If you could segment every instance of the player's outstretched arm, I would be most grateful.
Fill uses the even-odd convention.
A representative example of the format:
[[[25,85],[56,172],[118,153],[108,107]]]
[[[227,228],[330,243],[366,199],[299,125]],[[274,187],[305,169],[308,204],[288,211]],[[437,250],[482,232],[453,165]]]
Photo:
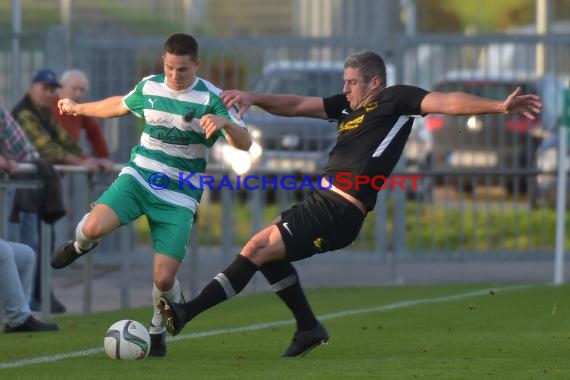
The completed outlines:
[[[250,92],[245,92],[237,90],[228,90],[222,92],[220,96],[226,107],[229,108],[235,105],[239,107],[238,117],[239,119],[250,106],[255,105],[272,114],[283,116],[302,116],[327,119],[322,98],[318,97],[308,97],[289,94],[266,94]]]
[[[58,101],[58,107],[61,114],[67,114],[76,116],[81,115],[104,118],[107,118],[125,115],[129,112],[128,108],[123,104],[123,96],[114,96],[98,101],[87,103],[77,103],[67,98],[62,99]]]
[[[496,114],[494,113],[515,114],[521,114],[531,119],[535,119],[535,114],[539,113],[542,107],[542,103],[539,96],[532,94],[521,95],[521,88],[517,87],[505,100],[498,100],[480,97],[461,92],[451,92],[447,93],[437,92],[432,92],[425,96],[421,105],[422,113],[434,113],[454,115]]]

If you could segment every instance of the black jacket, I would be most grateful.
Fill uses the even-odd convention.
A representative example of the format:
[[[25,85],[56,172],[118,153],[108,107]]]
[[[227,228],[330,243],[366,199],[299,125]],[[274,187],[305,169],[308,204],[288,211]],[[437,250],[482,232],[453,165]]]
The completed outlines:
[[[37,171],[33,174],[22,174],[16,175],[16,178],[29,179],[37,179],[41,181],[42,185],[39,189],[17,189],[15,195],[10,218],[10,222],[19,223],[19,211],[37,213],[40,219],[46,223],[52,224],[67,214],[63,201],[63,194],[60,175],[55,170],[53,166],[43,159],[37,159],[32,162],[36,167]]]

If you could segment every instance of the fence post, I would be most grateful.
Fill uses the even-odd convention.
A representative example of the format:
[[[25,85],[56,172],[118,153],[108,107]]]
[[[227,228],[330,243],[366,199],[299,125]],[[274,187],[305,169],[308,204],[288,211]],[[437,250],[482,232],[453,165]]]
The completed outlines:
[[[401,259],[406,250],[406,209],[405,190],[396,187],[396,188],[390,190],[394,201],[394,210],[393,221],[394,221],[392,238],[393,244],[393,253],[394,251],[393,259],[396,260]],[[396,165],[394,172],[399,173],[404,172],[404,160],[402,157]]]
[[[11,52],[12,58],[12,67],[13,69],[9,76],[12,78],[12,88],[11,99],[5,99],[5,101],[10,101],[10,103],[15,103],[21,93],[21,64],[20,60],[21,56],[20,42],[22,31],[21,1],[17,0],[12,0],[12,14],[11,18],[12,22],[12,48]]]
[[[221,190],[222,223],[222,252],[221,257],[223,261],[223,265],[230,263],[235,253],[232,252],[233,234],[233,224],[232,220],[233,208],[232,194],[230,190],[224,185]]]
[[[0,173],[0,238],[5,238],[7,235],[7,225],[5,216],[7,215],[6,210],[6,190],[4,186],[2,186],[2,181],[8,177],[8,173]]]
[[[130,268],[133,255],[132,232],[133,226],[132,224],[125,226],[117,231],[121,237],[119,242],[120,250],[120,269],[121,273],[120,290],[120,305],[121,309],[127,309],[131,307],[130,298],[130,286],[131,274]]]
[[[40,270],[41,292],[40,296],[41,300],[41,315],[43,319],[49,318],[51,311],[51,269],[50,265],[51,257],[50,242],[51,240],[50,227],[47,223],[43,222],[39,216],[40,224],[40,246],[41,266]]]
[[[249,207],[251,217],[250,232],[246,239],[254,235],[261,230],[262,226],[262,210],[265,209],[264,198],[266,193],[260,189],[256,190],[248,191],[247,203]],[[260,286],[260,274],[256,273],[251,282],[251,286],[253,291],[257,292]],[[274,190],[275,191],[279,190],[277,185]],[[240,246],[241,249],[241,243]]]
[[[198,221],[198,212],[196,212],[193,225],[190,234],[189,270],[189,297],[191,298],[195,297],[198,293],[199,289],[198,279],[199,269],[199,241],[198,228],[199,230]]]
[[[386,221],[387,219],[387,199],[388,191],[384,190],[378,193],[377,200],[377,205],[375,209],[374,236],[374,252],[384,261],[388,254]]]
[[[59,26],[49,27],[46,34],[45,61],[45,66],[53,69],[56,73],[61,74],[68,66],[67,58],[69,54],[68,53],[67,35],[64,27]]]
[[[83,289],[83,313],[87,314],[91,313],[92,309],[92,301],[93,297],[92,292],[93,266],[93,261],[92,259],[93,255],[84,255],[85,262],[84,260],[83,274],[84,278]],[[86,196],[87,209],[89,210],[89,206],[92,198],[93,188],[92,190],[94,184],[92,174],[88,173],[85,177],[87,181],[87,186],[85,194]]]
[[[558,160],[557,193],[557,207],[555,259],[554,278],[554,283],[558,285],[564,283],[564,248],[565,226],[566,203],[567,169],[566,165],[567,155],[567,142],[568,128],[570,128],[570,88],[566,88],[563,94],[563,116],[562,125],[559,129]]]

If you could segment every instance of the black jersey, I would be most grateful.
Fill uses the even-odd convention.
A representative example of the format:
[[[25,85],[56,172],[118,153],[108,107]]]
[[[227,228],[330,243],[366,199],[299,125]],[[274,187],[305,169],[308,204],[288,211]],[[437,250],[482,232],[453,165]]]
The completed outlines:
[[[383,89],[372,102],[362,108],[351,111],[345,95],[341,94],[322,99],[326,113],[328,118],[338,121],[338,135],[336,144],[330,152],[324,175],[332,178],[335,186],[359,200],[371,211],[375,206],[378,190],[384,183],[383,178],[388,178],[402,153],[413,123],[414,117],[421,115],[421,102],[428,92],[418,87],[402,85],[397,85]],[[358,184],[357,179],[377,177],[372,183],[365,184],[360,179]]]

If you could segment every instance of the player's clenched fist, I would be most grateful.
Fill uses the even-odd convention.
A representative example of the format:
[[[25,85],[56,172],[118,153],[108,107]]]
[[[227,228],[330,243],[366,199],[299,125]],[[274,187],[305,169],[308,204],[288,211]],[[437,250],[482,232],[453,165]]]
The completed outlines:
[[[60,112],[60,114],[64,115],[64,114],[77,116],[76,108],[77,104],[69,98],[65,98],[58,101],[58,108]]]

